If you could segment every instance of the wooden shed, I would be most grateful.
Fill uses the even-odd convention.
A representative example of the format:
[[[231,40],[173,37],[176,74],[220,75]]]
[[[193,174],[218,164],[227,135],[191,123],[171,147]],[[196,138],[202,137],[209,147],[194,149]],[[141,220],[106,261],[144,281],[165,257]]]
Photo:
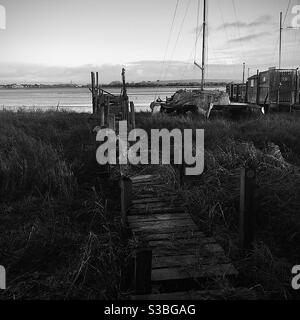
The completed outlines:
[[[269,92],[270,96],[269,101],[270,106],[276,105],[283,106],[290,106],[296,103],[297,95],[297,70],[293,69],[280,69],[282,70],[274,69],[269,70],[269,75],[270,87]]]
[[[258,75],[254,75],[248,79],[247,86],[247,102],[251,104],[256,104],[257,102],[258,83]]]

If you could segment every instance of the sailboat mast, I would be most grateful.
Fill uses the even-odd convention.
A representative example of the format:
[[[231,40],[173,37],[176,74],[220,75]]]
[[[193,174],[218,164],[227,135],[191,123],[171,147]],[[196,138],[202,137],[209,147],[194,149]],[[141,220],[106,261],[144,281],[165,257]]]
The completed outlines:
[[[280,12],[280,32],[279,47],[279,69],[281,69],[282,53],[282,32],[283,28],[282,23],[283,25],[282,18],[282,12]]]
[[[207,4],[207,0],[204,0],[203,18],[203,36],[202,53],[202,75],[201,84],[201,88],[202,92],[204,90],[205,74],[205,58],[206,40],[206,20]]]

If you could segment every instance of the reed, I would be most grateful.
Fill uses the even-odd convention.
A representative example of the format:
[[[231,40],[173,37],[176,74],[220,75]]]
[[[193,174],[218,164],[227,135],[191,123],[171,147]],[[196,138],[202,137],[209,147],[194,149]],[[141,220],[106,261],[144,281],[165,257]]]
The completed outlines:
[[[213,236],[226,248],[228,254],[240,271],[240,284],[247,287],[255,287],[266,297],[271,297],[283,299],[295,296],[290,286],[290,274],[292,266],[296,264],[299,259],[300,245],[300,220],[299,215],[300,197],[300,151],[298,142],[300,138],[300,117],[296,114],[275,114],[260,118],[251,118],[240,121],[222,120],[207,121],[196,117],[176,117],[164,115],[157,115],[153,117],[146,113],[137,115],[137,126],[148,130],[166,128],[170,130],[177,128],[205,129],[205,170],[202,176],[193,179],[186,177],[184,190],[181,191],[190,212],[204,231]],[[258,222],[257,236],[255,248],[246,258],[240,256],[238,245],[238,233],[240,170],[249,161],[256,166],[258,175],[257,206]],[[171,180],[166,176],[166,182]]]
[[[97,178],[97,167],[95,159],[95,150],[89,115],[64,112],[26,112],[21,110],[17,112],[0,112],[0,260],[10,274],[8,291],[0,291],[0,299],[99,299],[120,298],[121,270],[127,255],[126,246],[121,239],[120,222],[118,218],[110,215],[106,208],[107,186],[101,179]]]

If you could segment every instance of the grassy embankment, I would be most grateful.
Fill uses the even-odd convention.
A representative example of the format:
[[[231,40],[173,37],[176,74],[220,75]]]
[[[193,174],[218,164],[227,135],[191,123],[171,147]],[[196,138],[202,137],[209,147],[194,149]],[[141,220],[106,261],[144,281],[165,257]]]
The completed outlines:
[[[108,215],[105,203],[106,187],[97,176],[98,167],[95,163],[95,151],[90,125],[87,120],[87,115],[59,112],[12,113],[0,112],[0,263],[7,268],[9,290],[1,294],[1,298],[53,299],[76,298],[120,298],[120,271],[126,255],[120,236],[119,218]],[[205,173],[196,181],[187,181],[182,192],[195,219],[208,234],[213,234],[222,244],[240,272],[239,285],[257,288],[263,295],[282,298],[290,297],[291,266],[300,262],[300,220],[299,216],[300,198],[300,178],[299,174],[300,158],[300,117],[289,115],[270,116],[257,120],[247,120],[236,122],[225,120],[204,121],[196,118],[182,118],[159,115],[151,118],[149,114],[137,114],[138,127],[148,130],[152,128],[184,128],[205,129],[206,157]],[[237,247],[237,235],[239,192],[239,168],[250,159],[258,166],[258,206],[259,226],[255,249],[244,258],[239,255]],[[166,178],[173,179],[171,168],[162,168]]]
[[[126,251],[121,244],[119,219],[108,217],[106,204],[104,200],[107,185],[99,178],[99,168],[95,162],[95,148],[88,115],[62,112],[26,112],[0,112],[0,264],[6,266],[8,291],[1,292],[0,298],[9,299],[69,299],[73,298],[88,299],[95,298],[99,299],[118,298],[120,293],[120,271]]]
[[[240,272],[239,284],[248,288],[255,287],[264,297],[279,298],[291,298],[294,293],[291,289],[291,269],[293,265],[298,265],[300,260],[300,218],[299,214],[300,200],[300,116],[284,114],[272,115],[258,119],[246,119],[242,121],[218,120],[206,121],[196,118],[182,118],[159,115],[153,118],[146,114],[139,114],[137,118],[138,126],[148,131],[152,128],[166,128],[170,130],[176,128],[182,128],[205,129],[205,173],[196,181],[187,178],[182,191],[190,211],[203,230],[212,235],[222,244]],[[239,254],[238,245],[238,224],[240,168],[249,161],[257,165],[257,210],[258,220],[257,239],[254,250],[245,257]],[[170,168],[165,175],[168,181],[175,181]]]

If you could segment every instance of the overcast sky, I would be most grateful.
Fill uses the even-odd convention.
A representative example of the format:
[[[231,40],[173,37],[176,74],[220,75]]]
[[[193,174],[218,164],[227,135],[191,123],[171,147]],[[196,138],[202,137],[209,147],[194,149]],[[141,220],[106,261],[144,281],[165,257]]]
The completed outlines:
[[[0,4],[6,8],[7,20],[6,30],[0,30],[0,82],[24,81],[37,82],[72,82],[88,83],[91,69],[100,72],[102,83],[120,79],[121,66],[127,67],[127,81],[183,79],[198,79],[201,71],[194,66],[198,0],[178,0],[178,6],[169,43],[168,50],[166,50],[177,0],[20,0],[0,0]],[[237,79],[242,77],[242,63],[246,61],[252,75],[258,67],[262,69],[278,65],[279,21],[279,14],[282,10],[285,18],[285,27],[291,26],[292,17],[291,8],[296,4],[300,4],[300,0],[292,0],[290,9],[287,13],[289,0],[208,0],[209,6],[208,22],[209,28],[208,39],[208,63],[207,78],[212,79]],[[300,67],[300,30],[285,30],[283,36],[283,67]],[[196,52],[196,60],[201,61],[201,37]],[[199,23],[202,23],[202,12],[203,0],[199,3],[201,8]]]

